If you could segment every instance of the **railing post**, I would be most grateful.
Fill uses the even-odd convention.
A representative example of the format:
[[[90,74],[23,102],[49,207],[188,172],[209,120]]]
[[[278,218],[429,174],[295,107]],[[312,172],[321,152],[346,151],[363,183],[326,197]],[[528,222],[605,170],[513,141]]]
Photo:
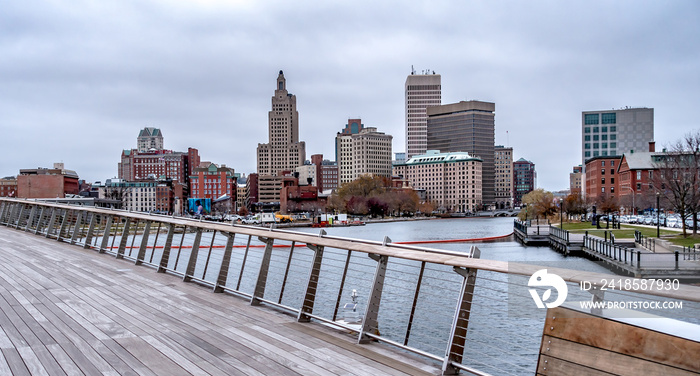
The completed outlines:
[[[97,220],[97,215],[94,213],[92,213],[88,229],[85,240],[84,248],[87,249],[91,247],[90,243],[92,242],[93,236],[94,233]]]
[[[42,206],[39,213],[37,222],[34,233],[36,235],[40,232],[41,224],[44,217],[44,214],[46,207]]]
[[[135,265],[140,265],[144,260],[150,234],[151,221],[147,221],[145,225],[142,237],[141,242],[137,256],[136,255]]]
[[[35,204],[33,204],[29,216],[26,223],[24,231],[27,232],[30,228],[35,219],[37,209],[37,205]]]
[[[185,271],[183,278],[183,282],[188,282],[191,278],[193,276],[196,263],[198,256],[199,248],[201,240],[202,234],[202,228],[197,228],[189,259]]]
[[[171,249],[172,243],[174,236],[175,225],[170,223],[169,227],[168,232],[164,246],[162,255],[156,272],[162,273],[166,271],[168,266]]]
[[[460,298],[457,305],[449,339],[442,368],[442,375],[455,375],[459,373],[459,368],[454,367],[452,363],[460,363],[462,362],[468,327],[474,289],[476,279],[477,269],[471,268],[465,268],[453,267],[454,271],[463,277],[463,281],[460,293]],[[480,258],[480,250],[473,246],[471,253],[471,257],[476,258]]]
[[[63,234],[66,230],[68,226],[69,219],[72,215],[72,211],[68,209],[64,209],[63,212],[63,216],[60,228],[59,229],[57,236],[57,240],[59,241],[63,241]]]
[[[374,279],[368,300],[367,305],[358,340],[359,345],[369,343],[371,339],[366,333],[374,333],[378,332],[378,323],[377,319],[381,298],[388,261],[388,256],[385,255],[369,254],[367,255],[378,263],[375,272]]]
[[[235,237],[235,233],[224,233],[227,237],[227,241],[225,250],[222,259],[217,279],[213,289],[213,293],[218,293],[223,292],[222,286],[226,285],[232,252]]]
[[[348,249],[343,271],[343,275],[342,273],[338,294],[336,300],[335,307],[333,315],[333,320],[334,322],[337,318],[340,302],[342,298],[342,294],[344,289],[345,281],[347,274],[350,260],[352,252]]]
[[[52,235],[51,234],[54,230],[57,214],[60,210],[61,209],[55,208],[51,208],[51,215],[49,221],[49,223],[47,227],[45,237],[48,238]]]
[[[426,262],[422,260],[420,270],[416,284],[416,288],[414,294],[414,296],[407,326],[406,333],[403,343],[405,347],[408,343],[416,308],[418,303],[418,299],[421,285],[422,283]]]
[[[297,320],[299,322],[310,322],[310,316],[313,312],[313,310],[320,272],[323,255],[324,247],[311,244],[307,244],[307,247],[314,251],[314,258],[310,272],[304,298],[302,304]]]
[[[271,256],[274,240],[274,238],[270,238],[258,237],[259,241],[266,243],[266,244],[260,267],[258,274],[254,291],[250,304],[254,306],[260,305],[260,299],[264,298],[264,295]]]
[[[26,205],[22,203],[23,204],[19,204],[20,208],[19,209],[19,213],[15,222],[14,227],[18,229],[22,218],[24,214],[25,208]]]
[[[100,253],[105,253],[108,246],[109,238],[111,234],[111,227],[113,219],[113,215],[108,215],[106,221],[103,234],[102,241],[100,247],[98,251]]]
[[[78,236],[80,232],[80,227],[82,224],[82,220],[84,212],[82,210],[78,210],[78,213],[71,237],[70,244],[75,244],[77,240]]]
[[[290,248],[290,252],[287,259],[285,271],[282,282],[282,285],[280,290],[280,294],[278,298],[278,304],[281,304],[285,290],[289,272],[290,267],[293,256],[293,254],[295,247],[295,241],[292,241],[291,247]],[[321,230],[323,234],[326,231],[322,230]]]
[[[675,270],[679,270],[679,253],[676,249],[676,251],[674,251],[675,257]]]
[[[125,217],[125,222],[121,237],[119,246],[117,250],[116,258],[119,259],[123,258],[125,250],[128,241],[129,231],[130,233],[131,218],[129,217]]]

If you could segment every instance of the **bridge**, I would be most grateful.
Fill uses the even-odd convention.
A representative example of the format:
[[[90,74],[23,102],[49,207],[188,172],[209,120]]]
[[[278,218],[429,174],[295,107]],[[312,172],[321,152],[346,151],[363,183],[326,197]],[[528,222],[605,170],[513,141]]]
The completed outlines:
[[[479,259],[479,250],[472,246],[468,252],[454,252],[392,243],[390,238],[376,242],[289,231],[188,220],[164,216],[0,198],[0,263],[0,370],[6,374],[125,374],[176,375],[180,374],[387,375],[469,374],[482,375],[551,373],[559,367],[572,367],[583,359],[569,359],[566,344],[555,355],[539,345],[552,316],[536,308],[528,292],[528,279],[543,266]],[[685,309],[667,320],[689,326],[700,314],[700,288],[680,284],[678,289],[623,287],[621,293],[643,300],[681,300]],[[615,292],[590,294],[575,288],[585,282],[599,285],[611,276],[557,268],[547,268],[567,281],[570,296],[582,299],[617,299]],[[677,350],[674,357],[640,353],[625,356],[636,364],[651,359],[661,367],[694,371],[700,369],[697,357],[689,355],[678,361],[678,342],[668,342]],[[696,339],[680,347],[697,352]],[[562,341],[567,333],[557,333],[554,341]],[[353,303],[353,289],[361,299]]]

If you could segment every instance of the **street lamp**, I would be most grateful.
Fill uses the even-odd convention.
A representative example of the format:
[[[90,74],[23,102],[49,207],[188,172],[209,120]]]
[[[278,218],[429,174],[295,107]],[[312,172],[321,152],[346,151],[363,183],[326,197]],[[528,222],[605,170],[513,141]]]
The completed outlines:
[[[563,198],[560,198],[560,229],[564,230],[563,229]]]
[[[659,192],[656,192],[656,198],[657,216],[657,238],[661,237],[660,236],[660,232],[659,225],[660,227],[659,218],[660,211],[659,206],[659,200],[660,196]]]

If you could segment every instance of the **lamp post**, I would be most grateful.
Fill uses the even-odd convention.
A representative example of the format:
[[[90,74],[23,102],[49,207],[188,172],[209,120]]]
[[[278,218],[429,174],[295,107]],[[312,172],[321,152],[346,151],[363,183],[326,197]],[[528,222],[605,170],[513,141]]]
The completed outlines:
[[[661,237],[660,236],[660,232],[659,225],[660,227],[659,218],[660,211],[659,204],[659,200],[660,196],[659,192],[656,192],[656,198],[657,216],[657,238]]]
[[[560,229],[564,230],[563,229],[563,198],[560,198]]]

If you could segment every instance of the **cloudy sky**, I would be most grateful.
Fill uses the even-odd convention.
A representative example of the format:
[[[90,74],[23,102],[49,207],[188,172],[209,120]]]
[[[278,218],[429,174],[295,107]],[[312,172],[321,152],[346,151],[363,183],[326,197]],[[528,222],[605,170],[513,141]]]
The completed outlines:
[[[50,167],[60,161],[89,182],[116,176],[121,149],[134,148],[140,128],[160,127],[168,149],[185,152],[188,146],[198,148],[202,159],[233,167],[237,172],[254,173],[256,144],[267,142],[267,118],[278,72],[284,69],[288,90],[297,96],[301,139],[306,141],[307,158],[316,152],[334,160],[333,139],[350,117],[361,117],[365,125],[394,136],[394,152],[405,151],[404,82],[413,65],[417,71],[430,70],[441,74],[443,104],[472,99],[496,102],[496,143],[514,147],[516,159],[523,157],[536,163],[539,186],[552,191],[567,188],[569,171],[581,162],[581,111],[631,107],[654,107],[656,144],[662,146],[700,128],[700,2],[690,1],[336,1],[131,0],[16,1],[0,0],[0,123],[3,157],[0,161],[0,176],[16,175],[20,168]]]

